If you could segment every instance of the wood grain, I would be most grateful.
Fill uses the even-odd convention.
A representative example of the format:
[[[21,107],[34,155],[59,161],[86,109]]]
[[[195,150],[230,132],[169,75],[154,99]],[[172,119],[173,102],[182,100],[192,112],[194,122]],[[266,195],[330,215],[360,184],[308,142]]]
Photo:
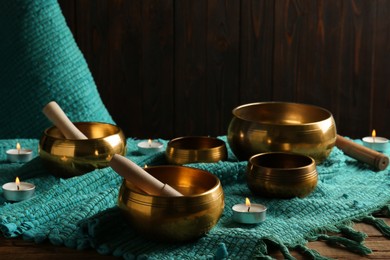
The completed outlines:
[[[240,98],[239,103],[243,104],[262,101],[274,100],[273,79],[274,39],[275,28],[274,19],[274,6],[273,1],[261,0],[245,0],[241,2],[241,9],[240,44],[241,48],[240,55],[240,83],[239,92]]]
[[[215,0],[208,1],[207,20],[207,66],[206,70],[207,80],[206,87],[207,91],[204,98],[205,102],[201,100],[199,104],[206,105],[206,110],[203,119],[206,124],[204,134],[214,136],[222,134],[221,129],[226,131],[231,118],[231,111],[239,102],[239,89],[240,47],[239,35],[240,31],[240,1],[232,1]]]
[[[334,116],[339,134],[357,138],[369,135],[374,127],[379,135],[387,136],[390,131],[390,121],[382,118],[390,112],[390,91],[388,87],[390,35],[390,0],[357,0],[335,1],[311,0],[272,1],[260,0],[200,0],[168,1],[83,0],[75,1],[59,0],[65,17],[88,63],[104,102],[117,124],[123,128],[127,136],[143,138],[169,138],[188,135],[225,135],[232,115],[231,110],[241,104],[262,101],[282,101],[314,104],[330,110]]]
[[[371,66],[372,73],[371,84],[371,98],[370,103],[371,107],[370,122],[370,129],[376,129],[379,136],[380,135],[385,135],[389,132],[387,120],[383,120],[384,115],[388,115],[390,112],[390,95],[389,80],[388,78],[390,69],[390,21],[389,17],[390,13],[390,5],[388,0],[378,0],[376,7],[376,15],[373,27],[373,54]]]

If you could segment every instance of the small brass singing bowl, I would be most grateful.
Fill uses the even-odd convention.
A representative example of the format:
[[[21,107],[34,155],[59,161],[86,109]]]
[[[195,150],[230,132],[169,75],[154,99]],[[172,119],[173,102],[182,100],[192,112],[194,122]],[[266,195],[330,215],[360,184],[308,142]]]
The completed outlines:
[[[318,174],[316,168],[316,164],[313,158],[299,154],[279,152],[272,152],[254,155],[249,159],[246,172],[246,179],[248,187],[253,194],[266,197],[279,198],[287,198],[298,197],[303,198],[310,194],[316,188],[318,180]]]
[[[118,126],[106,123],[94,122],[78,122],[74,125],[89,138],[82,140],[78,140],[66,139],[57,127],[53,126],[45,130],[39,142],[39,154],[46,168],[54,175],[66,178],[81,175],[96,169],[107,167],[113,155],[116,154],[124,155],[126,152],[126,139],[123,132]]]
[[[224,194],[220,181],[215,175],[203,170],[183,166],[168,165],[164,166],[154,166],[145,168],[146,171],[164,183],[166,183],[180,192],[184,195],[179,197],[157,196],[148,195],[139,190],[128,181],[124,180],[119,191],[118,201],[118,205],[132,226],[141,234],[149,238],[160,241],[181,242],[194,240],[202,236],[212,229],[218,221],[224,209]]]
[[[226,160],[227,156],[227,150],[225,142],[222,140],[217,138],[204,136],[189,136],[185,137],[180,137],[170,140],[167,145],[166,152],[166,156],[168,163],[172,164],[181,165],[190,163],[194,163],[203,162],[208,163],[217,162],[222,160]]]
[[[315,158],[317,165],[327,158],[335,144],[337,136],[335,122],[331,113],[327,110],[316,106],[296,103],[274,102],[260,102],[243,105],[238,107],[233,110],[233,117],[228,128],[228,142],[234,154],[241,160],[247,160],[253,155],[266,152],[290,152],[302,154]]]

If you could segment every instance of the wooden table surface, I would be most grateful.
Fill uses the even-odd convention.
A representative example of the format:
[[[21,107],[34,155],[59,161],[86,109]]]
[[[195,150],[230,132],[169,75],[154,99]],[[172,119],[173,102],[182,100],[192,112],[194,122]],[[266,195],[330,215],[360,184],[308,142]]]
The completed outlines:
[[[5,259],[9,260],[18,259],[26,259],[30,260],[41,259],[119,259],[112,256],[107,256],[101,255],[92,249],[80,251],[60,246],[55,246],[47,242],[40,244],[25,241],[19,238],[13,239],[7,239],[3,237],[0,237],[0,259]],[[368,235],[365,242],[366,246],[372,249],[373,253],[367,256],[361,256],[350,252],[340,247],[332,247],[321,241],[309,242],[308,246],[311,248],[316,250],[322,255],[336,259],[352,259],[356,260],[363,259],[390,259],[390,239],[385,238],[380,232],[368,224],[358,223],[353,227],[357,230],[364,232]],[[271,256],[277,259],[283,259],[283,256],[280,252],[276,251],[271,253]],[[308,259],[301,256],[298,252],[292,251],[292,255],[298,259]],[[390,225],[390,219],[384,217],[383,219]]]

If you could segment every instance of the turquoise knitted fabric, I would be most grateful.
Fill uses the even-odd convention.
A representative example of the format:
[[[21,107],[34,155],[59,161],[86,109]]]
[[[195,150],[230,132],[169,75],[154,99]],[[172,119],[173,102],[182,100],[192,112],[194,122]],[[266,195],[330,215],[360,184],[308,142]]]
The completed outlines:
[[[179,244],[164,244],[146,239],[135,231],[122,217],[116,205],[121,178],[110,168],[100,169],[81,176],[68,179],[61,179],[54,177],[42,167],[39,157],[25,164],[9,163],[5,162],[5,151],[13,147],[16,141],[22,143],[24,147],[31,147],[36,149],[38,141],[34,139],[0,139],[0,183],[12,182],[17,176],[36,185],[36,195],[29,200],[16,203],[7,203],[0,197],[0,228],[4,236],[9,237],[23,236],[23,238],[40,242],[48,238],[53,244],[81,249],[92,247],[102,254],[110,254],[130,259],[139,256],[147,256],[151,259],[209,259],[262,257],[267,258],[267,245],[277,245],[289,259],[289,248],[295,248],[321,259],[318,253],[305,247],[305,241],[320,239],[344,245],[361,254],[370,254],[370,249],[364,246],[364,235],[348,227],[352,220],[361,220],[381,227],[384,234],[390,236],[390,228],[369,215],[373,212],[379,210],[390,203],[390,181],[389,170],[375,172],[366,165],[347,157],[335,147],[330,156],[323,164],[318,166],[319,180],[316,190],[304,199],[296,198],[284,200],[278,199],[268,199],[252,195],[243,178],[247,162],[237,162],[229,149],[229,160],[224,162],[193,164],[189,166],[208,170],[219,177],[224,189],[226,206],[219,222],[208,234],[194,242]],[[233,222],[231,206],[243,202],[246,197],[252,198],[252,202],[265,204],[268,208],[266,221],[258,225],[244,225]],[[167,164],[163,153],[152,155],[140,155],[136,149],[137,140],[127,139],[128,148],[127,157],[140,165],[156,165]],[[321,234],[325,230],[343,233],[347,238],[342,239]]]
[[[93,79],[83,56],[77,46],[63,16],[56,0],[1,0],[0,5],[0,102],[1,106],[0,113],[0,138],[39,138],[42,133],[42,129],[49,126],[49,122],[41,112],[44,105],[53,100],[57,101],[72,121],[91,121],[112,122],[111,116],[109,115],[100,98]]]

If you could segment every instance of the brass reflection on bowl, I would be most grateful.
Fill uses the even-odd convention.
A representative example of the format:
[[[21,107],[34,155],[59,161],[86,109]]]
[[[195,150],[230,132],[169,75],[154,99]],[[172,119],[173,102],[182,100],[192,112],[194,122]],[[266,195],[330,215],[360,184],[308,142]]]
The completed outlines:
[[[204,136],[188,136],[186,137],[179,137],[172,140],[168,142],[166,152],[166,156],[168,163],[173,164],[181,165],[191,163],[203,162],[208,163],[217,162],[222,160],[226,160],[227,156],[227,150],[225,142],[222,140],[217,138]]]
[[[78,140],[66,139],[57,127],[53,126],[45,130],[39,142],[39,154],[44,164],[52,174],[62,177],[71,177],[81,175],[95,169],[107,167],[111,158],[115,154],[125,155],[126,151],[126,139],[122,131],[118,126],[106,123],[94,122],[79,122],[73,124],[89,138],[85,140]]]
[[[247,160],[252,156],[259,153],[270,152],[290,152],[302,154],[315,158],[317,165],[327,158],[335,144],[337,134],[334,119],[331,113],[327,110],[316,106],[296,103],[276,102],[260,102],[243,105],[238,107],[233,110],[233,116],[228,129],[228,142],[234,154],[241,160]]]
[[[148,195],[139,190],[128,181],[124,180],[119,191],[118,202],[119,207],[128,219],[130,224],[144,236],[157,240],[174,242],[189,241],[197,238],[203,235],[213,228],[218,221],[224,209],[224,194],[220,181],[215,175],[203,170],[182,166],[175,166],[156,166],[144,168],[146,171],[164,183],[168,184],[183,194],[184,196],[178,197],[156,196]]]
[[[317,187],[318,175],[315,161],[310,157],[299,154],[279,152],[271,152],[269,153],[263,153],[252,156],[248,162],[246,173],[247,184],[252,193],[262,196],[276,198],[287,198],[298,197],[302,198],[307,196]]]

